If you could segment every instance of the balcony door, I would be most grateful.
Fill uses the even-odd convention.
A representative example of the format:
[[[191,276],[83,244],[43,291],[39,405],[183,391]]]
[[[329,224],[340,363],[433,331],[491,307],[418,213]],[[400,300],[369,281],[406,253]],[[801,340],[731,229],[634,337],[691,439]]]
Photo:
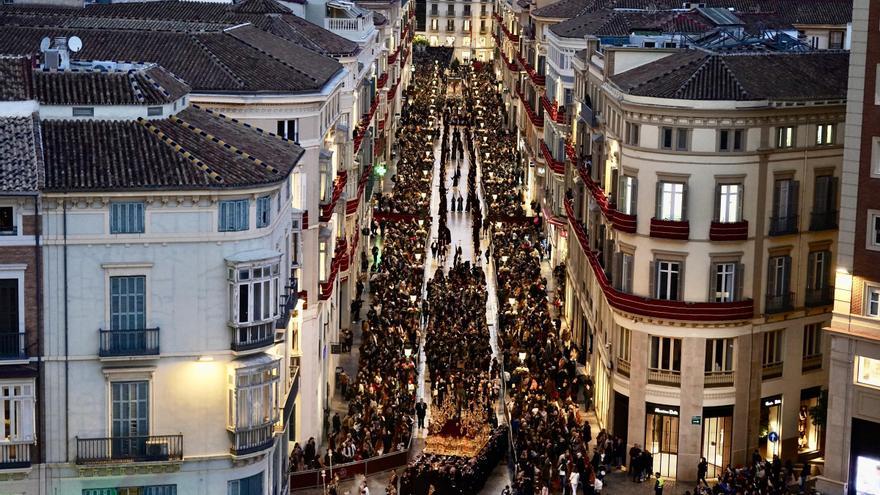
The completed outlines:
[[[124,382],[112,382],[111,387],[112,392],[111,403],[112,414],[111,423],[113,442],[112,458],[123,458],[140,457],[145,455],[146,438],[149,434],[149,387],[147,381],[128,381]]]
[[[112,332],[110,336],[110,348],[119,352],[137,352],[147,348],[145,328],[146,324],[146,297],[145,292],[146,276],[120,276],[118,277],[110,277],[110,328]]]
[[[17,356],[21,350],[19,343],[19,328],[20,324],[19,305],[19,292],[18,279],[0,279],[0,356]]]

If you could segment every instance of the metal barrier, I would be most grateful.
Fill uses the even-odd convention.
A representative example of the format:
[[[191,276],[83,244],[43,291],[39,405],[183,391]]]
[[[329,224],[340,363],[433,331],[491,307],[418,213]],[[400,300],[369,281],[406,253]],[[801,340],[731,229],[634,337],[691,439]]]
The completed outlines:
[[[359,475],[368,476],[406,466],[409,460],[409,455],[412,442],[411,436],[410,444],[406,449],[359,461],[330,466],[324,468],[289,473],[290,491],[321,487],[325,482],[329,484],[335,475],[342,481],[351,479]],[[325,474],[323,479],[321,473]]]

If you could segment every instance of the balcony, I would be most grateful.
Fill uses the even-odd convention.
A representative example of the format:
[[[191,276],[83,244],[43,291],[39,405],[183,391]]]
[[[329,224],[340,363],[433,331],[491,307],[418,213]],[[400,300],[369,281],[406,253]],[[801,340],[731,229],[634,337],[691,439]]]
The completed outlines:
[[[566,198],[564,205],[570,226],[569,232],[573,234],[593,270],[598,285],[610,306],[618,311],[637,315],[665,320],[698,321],[741,321],[753,318],[754,302],[749,299],[731,302],[697,302],[660,300],[638,296],[622,292],[612,287],[598,260],[595,252],[591,250],[588,237],[582,225],[576,219],[571,200]],[[573,249],[572,245],[570,240],[569,249]]]
[[[652,217],[650,225],[650,237],[677,240],[687,240],[689,237],[689,222],[686,220],[681,221],[663,220]]]
[[[794,294],[791,292],[790,292],[779,295],[767,295],[765,301],[765,313],[770,314],[785,312],[793,309]]]
[[[771,363],[762,365],[762,379],[767,380],[781,377],[783,373],[783,365],[782,361],[777,363]]]
[[[368,12],[357,17],[342,17],[334,18],[330,17],[324,19],[324,28],[350,40],[356,42],[365,41],[369,36],[371,32],[375,30],[372,12]]]
[[[31,452],[32,442],[20,442],[14,441],[0,443],[0,471],[7,469],[25,469],[31,466],[30,456]]]
[[[181,461],[183,457],[183,434],[175,435],[145,436],[119,437],[89,438],[76,438],[76,464],[87,464],[125,463],[140,462],[158,462]]]
[[[838,228],[837,217],[838,219],[838,212],[837,210],[818,212],[811,212],[810,230],[815,231],[832,230]]]
[[[229,451],[236,456],[244,456],[256,453],[270,448],[274,442],[274,421],[266,424],[247,429],[243,429],[236,431],[231,431],[233,445]]]
[[[769,236],[775,236],[793,234],[798,232],[798,215],[790,215],[788,216],[779,216],[771,217],[770,219]]]
[[[631,366],[629,361],[619,357],[617,359],[617,372],[623,376],[627,377],[631,376],[630,375]]]
[[[833,304],[834,291],[834,287],[828,286],[815,288],[807,288],[805,295],[805,306],[812,307],[824,306]]]
[[[563,161],[558,160],[554,158],[551,152],[544,141],[541,139],[540,145],[541,151],[544,158],[547,164],[552,171],[557,174],[564,175],[565,171],[565,165]]]
[[[746,240],[748,237],[748,221],[732,222],[720,222],[712,221],[710,227],[710,232],[709,236],[711,241],[737,241]]]
[[[658,385],[676,387],[680,387],[681,381],[680,372],[666,370],[650,369],[648,371],[648,383]]]
[[[25,346],[25,333],[13,332],[2,332],[0,335],[0,360],[18,359],[22,359],[26,357],[24,350]]]
[[[100,342],[99,351],[99,357],[123,357],[146,356],[154,356],[159,354],[159,328],[120,330],[113,330],[99,329],[99,338]]]
[[[637,229],[637,216],[623,213],[617,210],[611,209],[609,211],[614,229],[622,232],[631,233],[636,233]]]
[[[238,352],[243,352],[255,350],[273,345],[275,341],[275,334],[274,332],[275,322],[273,321],[238,327],[233,328],[233,339],[231,345],[232,350]]]
[[[297,306],[299,297],[298,286],[298,279],[294,277],[289,278],[289,285],[286,286],[287,294],[281,296],[283,300],[280,310],[280,317],[276,322],[275,329],[283,329],[287,328],[289,322],[293,312]]]
[[[822,354],[810,356],[805,356],[802,361],[802,372],[805,372],[820,369],[822,366]]]
[[[706,372],[704,375],[704,388],[723,387],[732,387],[734,384],[734,371],[720,371],[718,372]]]

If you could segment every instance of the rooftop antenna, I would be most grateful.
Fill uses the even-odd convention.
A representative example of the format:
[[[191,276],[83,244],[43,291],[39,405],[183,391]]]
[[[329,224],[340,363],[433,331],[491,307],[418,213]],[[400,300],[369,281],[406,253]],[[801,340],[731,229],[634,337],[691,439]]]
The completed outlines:
[[[40,47],[41,52],[44,52],[50,48],[51,44],[51,40],[49,37],[45,37],[41,40]]]

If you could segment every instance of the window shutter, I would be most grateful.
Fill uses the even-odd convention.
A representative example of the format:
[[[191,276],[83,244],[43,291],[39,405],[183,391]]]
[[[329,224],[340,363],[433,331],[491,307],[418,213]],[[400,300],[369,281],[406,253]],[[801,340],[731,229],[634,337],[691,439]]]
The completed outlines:
[[[767,295],[774,296],[778,295],[776,284],[775,272],[774,268],[776,264],[776,257],[771,257],[768,259],[767,272]]]
[[[773,204],[771,216],[776,217],[780,216],[781,210],[781,199],[783,187],[785,186],[785,181],[779,180],[774,181]],[[773,229],[772,222],[771,223],[771,230]]]
[[[721,220],[721,210],[720,206],[721,198],[721,190],[722,184],[715,184],[714,208],[714,218],[717,222]]]
[[[830,275],[830,271],[832,259],[832,254],[830,250],[823,251],[824,257],[824,261],[822,269],[820,273],[821,279],[818,281],[817,288],[823,288],[829,286]]]
[[[817,258],[818,252],[810,252],[808,255],[808,265],[806,286],[807,290],[816,288],[816,273],[815,269]]]
[[[662,204],[663,200],[662,197],[662,192],[663,182],[658,181],[656,185],[655,202],[656,202],[655,209],[655,218],[662,219]]]
[[[815,181],[814,201],[813,210],[816,212],[826,212],[829,208],[829,204],[828,200],[830,183],[830,176],[818,176]]]
[[[656,289],[656,261],[651,261],[649,265],[649,298],[657,298]]]
[[[677,289],[676,300],[681,301],[685,299],[683,297],[684,293],[685,269],[685,264],[683,261],[678,263],[679,268],[678,279],[678,285]]]
[[[738,222],[741,222],[744,217],[743,207],[744,199],[744,185],[740,184],[738,187],[737,206],[737,211],[734,219]]]
[[[622,290],[624,284],[621,276],[622,270],[622,253],[616,251],[613,255],[612,280],[613,287],[618,290]]]
[[[715,302],[717,295],[717,263],[712,262],[710,265],[710,275],[708,295],[708,302]],[[719,188],[716,186],[716,190]]]
[[[827,202],[829,210],[837,210],[837,191],[838,187],[839,179],[838,177],[830,177],[828,190],[827,197]]]
[[[735,289],[734,300],[739,301],[743,300],[743,296],[744,278],[745,268],[743,263],[737,263],[735,270]]]
[[[632,181],[631,196],[629,199],[630,203],[630,215],[637,215],[638,187],[638,180],[636,177],[632,177],[631,180]]]
[[[684,221],[688,221],[688,183],[685,182],[683,185],[682,206],[681,218],[677,220]]]
[[[623,200],[631,201],[631,198],[622,198],[621,196],[625,195],[626,191],[626,182],[627,176],[623,174],[620,174],[617,179],[617,196],[615,196],[615,202],[619,211],[625,211],[625,207],[628,206],[623,204]]]
[[[799,181],[792,180],[789,184],[789,209],[788,213],[789,217],[793,217],[797,218],[799,211]]]
[[[791,271],[791,256],[783,256],[784,267],[783,274],[784,274],[783,281],[783,290],[782,295],[786,295],[790,291],[791,283],[790,285]]]

